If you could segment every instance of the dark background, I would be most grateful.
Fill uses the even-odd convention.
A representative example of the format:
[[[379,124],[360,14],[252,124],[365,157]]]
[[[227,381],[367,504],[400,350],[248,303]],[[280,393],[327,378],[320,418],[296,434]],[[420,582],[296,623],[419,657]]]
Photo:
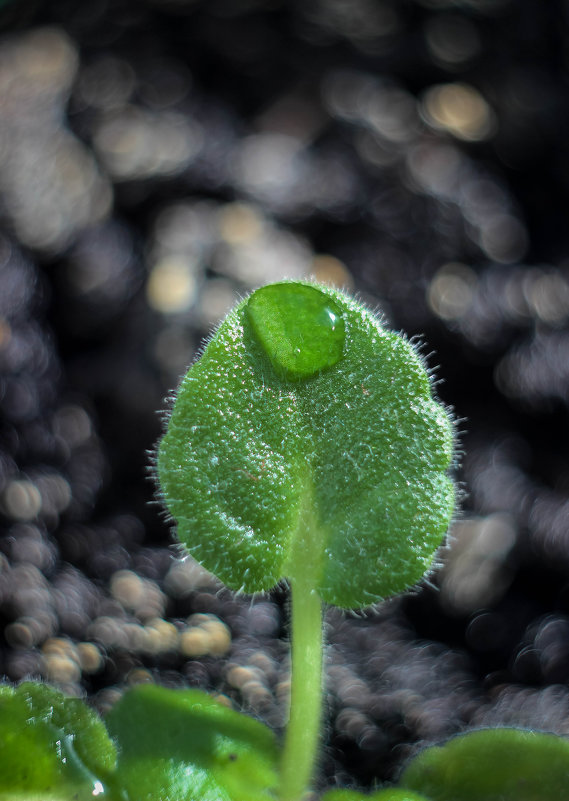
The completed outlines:
[[[313,275],[357,292],[395,327],[419,338],[442,400],[455,409],[460,434],[456,473],[463,497],[443,567],[415,592],[360,617],[329,611],[327,746],[322,768],[326,781],[367,786],[392,778],[413,748],[472,726],[507,723],[569,733],[569,465],[568,458],[569,336],[568,192],[569,178],[568,3],[513,0],[155,0],[4,2],[0,4],[0,567],[1,671],[8,681],[41,676],[105,710],[127,685],[142,681],[207,687],[280,729],[287,706],[286,590],[255,600],[235,598],[191,562],[177,563],[148,473],[149,454],[159,436],[165,400],[201,342],[233,302],[267,280]]]

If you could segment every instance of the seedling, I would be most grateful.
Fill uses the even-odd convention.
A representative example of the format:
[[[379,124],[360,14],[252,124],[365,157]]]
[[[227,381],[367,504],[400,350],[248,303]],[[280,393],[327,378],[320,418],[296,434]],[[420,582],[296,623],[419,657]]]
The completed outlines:
[[[292,667],[290,717],[282,752],[269,728],[198,691],[141,686],[126,693],[103,723],[80,702],[38,684],[2,689],[0,699],[0,799],[81,799],[99,795],[118,801],[301,801],[313,785],[322,711],[322,604],[361,609],[415,585],[429,569],[453,514],[456,492],[448,471],[453,459],[454,433],[450,413],[434,399],[428,371],[410,342],[388,330],[360,303],[334,289],[305,282],[284,282],[260,288],[230,312],[180,385],[156,459],[161,496],[177,524],[178,536],[190,554],[234,590],[250,593],[266,591],[283,579],[290,585],[292,607],[291,638]],[[365,796],[350,790],[333,790],[321,797],[327,801],[524,801],[569,799],[569,742],[555,736],[503,729],[472,733],[420,753],[403,772],[399,786]]]
[[[292,657],[291,708],[281,767],[279,794],[281,801],[298,801],[311,781],[319,734],[322,687],[322,602],[358,609],[414,585],[430,566],[454,509],[454,486],[447,472],[453,456],[453,426],[447,411],[432,399],[430,379],[417,353],[405,339],[385,329],[361,304],[333,289],[300,282],[283,282],[258,289],[227,317],[180,386],[158,457],[158,470],[163,496],[177,524],[178,537],[197,560],[232,588],[250,593],[271,589],[283,577],[290,583],[292,606],[291,641]]]

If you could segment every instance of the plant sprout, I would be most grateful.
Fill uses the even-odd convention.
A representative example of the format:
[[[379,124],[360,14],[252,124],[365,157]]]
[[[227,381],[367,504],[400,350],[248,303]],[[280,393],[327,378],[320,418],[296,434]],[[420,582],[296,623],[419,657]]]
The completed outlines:
[[[348,608],[362,608],[414,585],[428,570],[454,510],[454,486],[447,473],[453,457],[453,423],[447,411],[433,399],[428,372],[410,342],[388,330],[363,305],[336,290],[306,282],[283,282],[259,288],[227,317],[182,382],[158,453],[158,473],[163,497],[177,525],[177,534],[189,553],[232,588],[250,593],[271,589],[282,577],[290,583],[292,603],[291,643],[292,647],[291,714],[283,753],[280,801],[298,801],[311,778],[320,729],[322,637],[322,602]]]
[[[156,459],[162,496],[177,524],[178,535],[190,553],[231,588],[249,593],[268,590],[284,578],[290,583],[292,665],[290,718],[282,751],[270,728],[196,689],[176,690],[145,684],[128,690],[102,721],[86,704],[39,683],[26,682],[17,687],[0,685],[0,801],[84,801],[98,797],[112,801],[301,801],[312,786],[320,729],[322,686],[322,611],[325,604],[359,609],[412,586],[428,571],[454,511],[455,493],[448,471],[453,459],[453,420],[434,398],[429,373],[409,341],[389,331],[362,304],[335,290],[306,282],[283,282],[260,288],[230,313],[181,383]],[[325,791],[320,801],[569,801],[569,741],[556,735],[505,728],[473,731],[421,751],[405,767],[396,786],[379,788],[369,796],[348,788]]]

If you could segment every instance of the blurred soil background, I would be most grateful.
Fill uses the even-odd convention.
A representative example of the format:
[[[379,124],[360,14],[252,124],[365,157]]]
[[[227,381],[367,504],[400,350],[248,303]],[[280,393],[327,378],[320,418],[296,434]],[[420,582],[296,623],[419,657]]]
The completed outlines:
[[[134,0],[2,0],[0,12],[0,671],[9,682],[39,676],[105,710],[128,685],[143,681],[206,688],[280,729],[288,693],[285,589],[257,599],[236,598],[193,562],[176,557],[169,528],[153,500],[148,454],[159,436],[165,400],[201,343],[234,301],[263,282],[312,275],[357,292],[396,328],[420,337],[441,398],[462,422],[457,477],[465,494],[443,567],[416,592],[362,616],[329,611],[327,738],[321,781],[367,787],[392,778],[413,749],[473,726],[506,723],[569,734],[569,3],[558,0]]]

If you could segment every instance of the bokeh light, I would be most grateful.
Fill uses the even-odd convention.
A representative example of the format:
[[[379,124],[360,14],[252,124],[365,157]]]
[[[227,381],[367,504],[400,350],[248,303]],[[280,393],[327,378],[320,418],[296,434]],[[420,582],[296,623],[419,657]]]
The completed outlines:
[[[455,83],[431,87],[425,94],[422,104],[422,110],[427,123],[437,129],[445,131],[460,139],[471,141],[478,141],[488,138],[494,131],[494,118],[492,110],[479,92],[473,87],[466,84]]]

